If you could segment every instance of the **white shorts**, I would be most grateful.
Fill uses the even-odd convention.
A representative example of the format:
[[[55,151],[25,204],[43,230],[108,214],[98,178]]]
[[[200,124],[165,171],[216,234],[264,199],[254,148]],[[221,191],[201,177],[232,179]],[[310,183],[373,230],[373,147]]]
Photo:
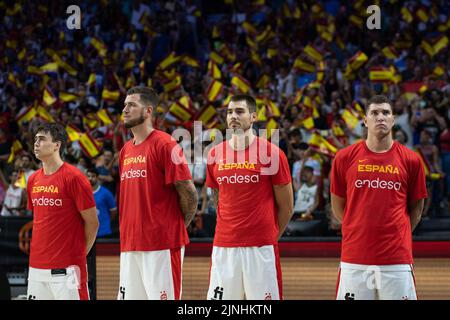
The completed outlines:
[[[341,262],[338,278],[336,300],[417,300],[415,281],[413,266],[408,264],[388,265],[367,265],[353,264]]]
[[[81,283],[80,279],[87,278],[87,266],[83,271],[77,266],[69,266],[68,268],[62,269],[38,269],[30,267],[29,270],[27,294],[29,300],[89,300],[89,293],[87,285],[87,282]]]
[[[278,300],[282,299],[282,284],[281,267],[278,250],[278,246],[269,245],[260,247],[241,247],[231,248],[214,246],[211,259],[210,282],[207,296],[207,300]]]
[[[182,278],[182,266],[184,254],[184,247],[180,248],[154,251],[144,251],[122,252],[120,256],[120,286],[118,294],[118,300],[179,300],[181,296]]]

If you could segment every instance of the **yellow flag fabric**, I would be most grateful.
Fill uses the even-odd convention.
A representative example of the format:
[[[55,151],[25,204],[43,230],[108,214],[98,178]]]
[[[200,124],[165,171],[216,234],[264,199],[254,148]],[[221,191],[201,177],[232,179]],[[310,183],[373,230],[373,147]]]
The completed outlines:
[[[80,135],[79,142],[82,149],[87,156],[92,159],[96,157],[100,152],[100,148],[97,144],[94,138],[87,133],[84,133]]]

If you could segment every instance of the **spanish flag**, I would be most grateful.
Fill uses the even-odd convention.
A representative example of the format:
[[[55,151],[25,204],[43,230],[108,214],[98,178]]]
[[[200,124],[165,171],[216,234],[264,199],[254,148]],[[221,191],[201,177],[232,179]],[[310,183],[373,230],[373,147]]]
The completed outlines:
[[[99,155],[100,153],[100,148],[99,146],[93,137],[88,133],[84,133],[80,135],[79,139],[79,143],[81,148],[86,155],[87,156],[92,159]]]
[[[185,54],[182,59],[182,62],[185,64],[194,68],[199,68],[200,66],[200,62],[199,64],[198,60],[197,60],[186,54]]]
[[[109,89],[104,88],[102,92],[102,99],[106,101],[113,101],[113,102],[118,100],[120,96],[120,92],[117,90],[113,91],[107,90]]]
[[[163,89],[165,93],[169,93],[181,87],[182,83],[180,74],[179,76],[178,74],[174,79],[163,84]]]
[[[83,55],[78,52],[75,53],[75,58],[78,64],[83,65],[84,63],[84,59]]]
[[[267,122],[266,129],[266,133],[267,139],[270,139],[272,137],[273,131],[274,129],[275,131],[278,127],[278,123],[273,118],[269,118],[271,119]]]
[[[98,53],[101,57],[105,57],[107,52],[107,48],[105,44],[100,40],[94,37],[95,38],[91,38],[90,44],[98,51]]]
[[[346,108],[341,115],[342,118],[348,127],[348,128],[352,130],[356,127],[359,122],[359,120],[357,116],[351,111],[347,108]]]
[[[18,79],[16,78],[12,72],[9,72],[8,75],[8,81],[13,84],[18,88],[21,88],[22,86],[22,85]]]
[[[447,47],[449,41],[447,36],[443,35],[439,37],[439,38],[433,46],[434,55],[440,52],[443,49]]]
[[[256,88],[261,89],[267,88],[270,83],[270,77],[266,74],[262,74],[258,80],[256,84]]]
[[[213,105],[208,105],[204,107],[196,114],[195,119],[197,121],[201,121],[205,126],[215,117],[217,112],[216,111]]]
[[[212,77],[210,78],[217,79],[221,79],[222,75],[222,73],[221,71],[217,65],[213,60],[210,60],[208,63],[208,74]]]
[[[303,127],[308,130],[309,130],[313,129],[315,125],[314,120],[312,116],[308,116],[310,117],[306,117],[302,122]]]
[[[22,189],[26,189],[27,185],[26,176],[25,177],[25,172],[21,170],[19,174],[17,179],[14,184],[15,186]]]
[[[43,73],[40,68],[37,67],[32,65],[28,65],[27,68],[27,73],[34,75],[36,75],[41,76]]]
[[[166,69],[172,65],[178,62],[181,58],[180,56],[176,56],[176,54],[175,52],[171,52],[170,54],[159,63],[157,68],[161,70],[165,70]]]
[[[266,56],[267,54],[267,58],[271,59],[276,56],[278,55],[278,49],[274,48],[268,48],[267,51]]]
[[[407,7],[402,7],[401,12],[402,17],[407,23],[411,23],[413,21],[413,17],[411,13]]]
[[[369,72],[369,78],[371,82],[379,83],[383,83],[390,82],[394,80],[394,75],[392,69],[388,69],[384,67],[380,66],[378,67],[372,67]]]
[[[96,114],[92,113],[90,113],[85,116],[84,116],[82,120],[84,125],[85,125],[91,130],[96,128],[100,126],[100,124],[96,116]]]
[[[211,102],[216,101],[222,92],[224,88],[223,84],[220,82],[216,80],[213,80],[210,84],[206,92],[206,96],[207,100]]]
[[[104,125],[109,126],[107,125],[113,124],[113,122],[112,118],[107,109],[101,109],[97,111],[97,117],[102,121]]]
[[[86,83],[88,87],[92,86],[94,84],[95,86],[96,82],[96,74],[94,73],[90,73],[87,83]]]
[[[257,52],[253,50],[252,49],[250,55],[251,61],[253,61],[256,65],[261,66],[262,66],[263,63],[262,62],[261,58]]]
[[[44,87],[43,98],[43,102],[48,106],[52,105],[53,104],[57,101],[57,99],[51,90],[48,86],[46,86]]]
[[[388,46],[384,48],[383,47],[382,52],[386,58],[394,60],[398,58],[399,56],[398,52],[397,52],[393,46]]]
[[[255,27],[250,23],[246,21],[244,21],[242,25],[242,27],[246,32],[249,35],[256,34],[256,32],[257,32]]]
[[[269,39],[270,35],[272,31],[270,25],[268,25],[265,30],[258,35],[257,35],[255,39],[257,43],[262,43]]]
[[[346,73],[347,74],[356,71],[363,65],[367,62],[368,58],[366,54],[364,52],[360,51],[358,51],[355,55],[350,58],[347,64]]]
[[[258,109],[260,110],[257,110],[257,121],[267,121],[266,110],[266,108],[267,107],[263,106]]]
[[[65,92],[60,92],[59,95],[59,99],[62,101],[67,103],[68,102],[77,101],[75,100],[79,99],[79,96],[71,93]]]
[[[232,77],[231,81],[231,85],[236,88],[241,92],[243,93],[247,93],[250,91],[251,87],[250,83],[240,75],[236,74],[236,75]]]
[[[337,151],[337,148],[317,132],[313,132],[309,141],[308,142],[309,146],[314,150],[318,152],[326,155],[332,157],[334,157]]]
[[[79,140],[82,133],[80,131],[77,127],[71,124],[67,124],[65,129],[68,135],[69,140],[72,142],[77,141]]]
[[[349,21],[356,26],[361,29],[363,28],[363,23],[364,25],[363,19],[362,19],[359,17],[355,15],[351,15],[349,18]]]
[[[299,57],[294,61],[294,63],[293,67],[298,71],[309,73],[314,73],[315,71],[315,67],[314,65],[304,61]]]
[[[40,70],[45,73],[56,73],[58,70],[58,64],[55,62],[50,62],[52,63],[48,63],[40,67]]]
[[[23,60],[26,54],[26,50],[24,47],[18,54],[17,56],[20,61]]]
[[[178,101],[178,103],[187,109],[192,110],[194,109],[192,100],[191,99],[188,95],[183,95]]]
[[[194,114],[191,110],[188,109],[184,106],[177,102],[176,102],[171,105],[169,109],[169,113],[179,120],[183,122],[189,121],[193,118]]]
[[[22,114],[17,115],[16,120],[17,123],[21,126],[23,122],[30,122],[37,114],[37,112],[34,106],[30,106],[21,113]]]
[[[424,7],[421,6],[417,9],[416,14],[416,15],[421,22],[427,23],[429,19],[429,17]]]
[[[23,147],[20,141],[16,139],[15,139],[12,145],[11,145],[9,158],[8,158],[7,162],[10,163],[12,163],[14,160],[15,156],[23,150]]]
[[[209,56],[210,60],[214,61],[216,64],[220,64],[219,65],[224,63],[224,58],[219,55],[219,54],[214,51],[212,51]]]
[[[43,120],[51,123],[55,122],[55,121],[53,117],[43,106],[39,105],[37,108],[37,116]]]
[[[422,40],[421,44],[421,48],[431,57],[433,57],[435,53],[434,50],[434,48],[430,45],[428,41],[424,40]]]
[[[269,113],[272,117],[280,117],[281,115],[281,113],[277,104],[272,101],[273,100],[267,99],[267,105]]]
[[[315,61],[318,62],[322,61],[324,59],[323,54],[320,50],[313,46],[308,44],[304,49],[304,52]]]

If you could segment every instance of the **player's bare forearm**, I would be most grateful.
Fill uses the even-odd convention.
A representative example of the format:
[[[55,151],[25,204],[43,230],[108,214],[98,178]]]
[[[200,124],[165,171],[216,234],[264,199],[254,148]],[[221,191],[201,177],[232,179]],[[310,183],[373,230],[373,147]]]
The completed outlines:
[[[340,222],[342,222],[343,217],[346,203],[346,199],[335,195],[332,192],[331,195],[331,203],[332,213],[335,218]]]
[[[96,207],[94,207],[89,209],[81,211],[81,215],[84,221],[84,229],[86,248],[86,255],[88,254],[95,242],[99,225],[97,214],[97,210]]]
[[[278,213],[277,217],[279,230],[278,239],[280,238],[283,233],[293,214],[294,199],[293,194],[292,185],[293,184],[289,183],[285,185],[274,185],[273,187],[274,195]]]
[[[419,200],[408,203],[408,211],[410,215],[411,231],[414,231],[420,221],[424,206],[424,199]]]
[[[191,180],[184,180],[182,181],[178,181],[174,184],[178,194],[180,207],[184,217],[185,226],[188,227],[196,213],[198,201],[198,195],[194,185]]]

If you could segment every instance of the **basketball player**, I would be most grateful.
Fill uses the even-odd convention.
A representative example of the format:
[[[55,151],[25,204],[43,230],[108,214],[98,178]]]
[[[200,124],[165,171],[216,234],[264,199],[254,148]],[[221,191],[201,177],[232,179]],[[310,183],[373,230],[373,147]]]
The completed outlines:
[[[406,147],[393,140],[391,131],[395,121],[391,102],[385,96],[375,96],[367,103],[364,123],[368,130],[367,139],[340,150],[333,161],[331,176],[331,200],[333,215],[342,222],[342,245],[341,262],[337,290],[337,299],[361,299],[365,300],[386,299],[417,299],[413,270],[412,243],[412,232],[419,222],[423,208],[424,200],[427,196],[423,166],[415,153]]]
[[[33,234],[31,242],[29,265],[28,292],[28,299],[47,300],[88,300],[87,275],[86,257],[94,243],[98,228],[98,221],[94,198],[89,182],[82,172],[77,168],[63,161],[60,156],[65,148],[67,138],[66,129],[57,123],[41,124],[37,129],[35,134],[34,153],[42,163],[42,167],[30,176],[27,186],[28,200],[28,209],[33,211]]]
[[[217,206],[217,220],[212,255],[209,290],[206,298],[218,300],[222,299],[277,300],[282,298],[281,268],[277,243],[293,213],[293,193],[288,162],[282,150],[265,139],[255,136],[251,128],[256,118],[256,103],[254,98],[248,95],[236,95],[231,98],[227,111],[227,123],[232,132],[231,139],[223,142],[211,149],[208,157],[207,172],[207,184],[213,191]]]
[[[181,271],[184,252],[184,246],[189,242],[186,230],[195,214],[197,206],[197,193],[185,158],[176,141],[168,134],[152,128],[152,112],[158,105],[158,95],[149,87],[134,87],[128,90],[123,109],[124,125],[132,131],[134,138],[126,143],[122,149],[119,158],[120,188],[119,211],[121,251],[120,262],[120,287],[117,299],[138,299],[165,300],[181,299]]]

